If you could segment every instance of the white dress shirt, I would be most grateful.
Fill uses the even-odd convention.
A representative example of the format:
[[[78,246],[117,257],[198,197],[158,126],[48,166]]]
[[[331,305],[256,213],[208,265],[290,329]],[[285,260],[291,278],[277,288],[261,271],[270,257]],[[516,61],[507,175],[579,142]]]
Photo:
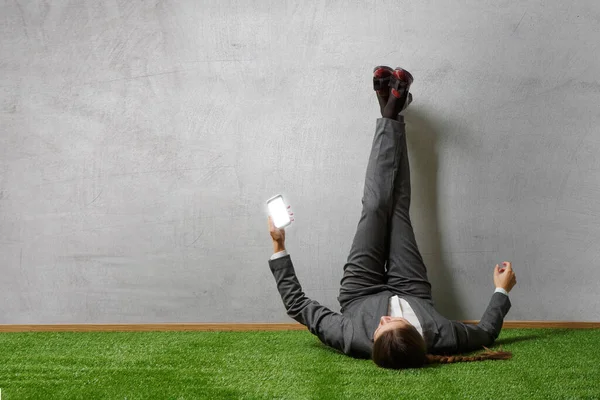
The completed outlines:
[[[405,318],[408,322],[414,326],[423,338],[423,333],[421,325],[417,317],[412,308],[407,301],[401,298],[394,294],[389,300],[388,314],[392,317],[400,317]]]
[[[287,250],[283,250],[279,252],[273,254],[270,259],[272,260],[283,257],[287,255],[289,255],[288,254]]]

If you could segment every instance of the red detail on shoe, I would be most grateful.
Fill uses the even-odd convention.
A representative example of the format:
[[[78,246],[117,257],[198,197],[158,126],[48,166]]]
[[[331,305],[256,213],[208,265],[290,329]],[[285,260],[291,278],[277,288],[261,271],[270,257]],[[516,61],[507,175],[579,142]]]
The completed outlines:
[[[393,76],[397,78],[399,80],[403,81],[407,83],[406,91],[407,93],[413,81],[413,77],[412,76],[409,72],[405,70],[400,68],[396,68],[393,72]],[[396,90],[397,89],[392,88],[391,91],[392,95],[398,99],[400,99],[404,93],[405,92],[401,93]]]
[[[393,75],[397,78],[402,81],[404,81],[410,84],[412,83],[413,79],[412,75],[409,72],[402,69],[398,69],[394,70]]]
[[[377,68],[379,69],[375,70],[374,75],[376,78],[381,78],[386,77],[391,75],[392,73],[391,71],[384,68]]]

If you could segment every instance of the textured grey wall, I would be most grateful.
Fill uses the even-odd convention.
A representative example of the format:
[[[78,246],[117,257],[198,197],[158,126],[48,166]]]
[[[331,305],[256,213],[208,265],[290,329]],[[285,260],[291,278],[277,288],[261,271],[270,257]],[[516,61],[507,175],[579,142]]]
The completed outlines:
[[[365,169],[378,110],[371,80],[374,65],[404,66],[415,76],[413,105],[406,115],[413,185],[412,218],[419,245],[429,270],[439,310],[452,318],[480,318],[492,292],[492,266],[506,259],[513,262],[518,278],[509,319],[599,320],[600,240],[600,6],[597,0],[563,1],[379,1],[375,2],[211,1],[11,1],[0,1],[0,302],[0,323],[169,322],[287,322],[287,318],[267,264],[272,248],[267,228],[265,199],[281,192],[295,211],[296,222],[287,230],[287,246],[307,295],[337,310],[338,285],[360,212]]]

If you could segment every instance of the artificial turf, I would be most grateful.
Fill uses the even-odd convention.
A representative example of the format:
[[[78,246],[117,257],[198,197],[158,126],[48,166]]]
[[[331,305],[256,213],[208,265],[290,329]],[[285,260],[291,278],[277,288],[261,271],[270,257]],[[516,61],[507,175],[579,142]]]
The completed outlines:
[[[372,361],[353,359],[326,347],[307,331],[255,332],[194,332],[0,333],[0,387],[2,400],[23,399],[351,399],[426,399],[449,398],[494,399],[551,399],[600,398],[600,330],[532,329],[504,329],[493,347],[513,351],[513,359],[506,361],[491,361],[437,365],[419,369],[395,371],[378,368]]]

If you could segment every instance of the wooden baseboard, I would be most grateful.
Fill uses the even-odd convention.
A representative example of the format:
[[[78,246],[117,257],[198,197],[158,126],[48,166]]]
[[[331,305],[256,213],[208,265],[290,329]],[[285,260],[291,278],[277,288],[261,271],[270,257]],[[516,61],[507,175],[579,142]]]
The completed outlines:
[[[129,331],[134,332],[157,331],[272,331],[295,330],[305,330],[306,327],[297,323],[161,323],[159,324],[62,324],[0,325],[0,332],[109,332],[118,331],[125,332]]]
[[[524,328],[532,328],[536,329],[545,328],[555,328],[578,329],[600,329],[600,322],[565,321],[504,321],[503,325],[503,329]],[[462,322],[473,324],[480,322],[475,320],[468,320]]]
[[[0,324],[0,332],[118,332],[177,331],[272,331],[295,330],[307,330],[303,325],[296,323],[163,323],[159,324]],[[541,321],[505,321],[502,327],[507,329],[516,328],[556,328],[579,329],[600,329],[600,322]],[[466,320],[465,323],[477,323],[477,320]]]

